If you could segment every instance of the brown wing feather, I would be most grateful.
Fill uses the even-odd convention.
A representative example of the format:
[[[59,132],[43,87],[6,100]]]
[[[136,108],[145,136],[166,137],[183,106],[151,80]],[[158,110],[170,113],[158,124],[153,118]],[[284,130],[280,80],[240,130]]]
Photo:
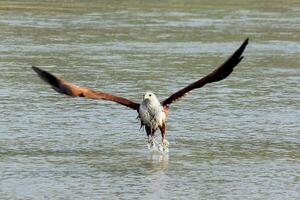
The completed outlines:
[[[248,38],[247,38],[240,47],[240,48],[235,51],[232,56],[231,56],[220,66],[212,72],[206,76],[193,83],[173,94],[162,102],[162,106],[168,107],[169,105],[182,97],[192,90],[194,89],[203,87],[205,84],[219,81],[224,79],[230,75],[233,71],[234,67],[238,65],[239,63],[243,58],[242,54],[244,50],[248,43]]]
[[[58,92],[64,94],[71,96],[78,97],[85,97],[95,99],[100,99],[112,101],[116,102],[122,105],[126,106],[135,110],[138,110],[139,106],[139,104],[125,98],[116,96],[111,94],[97,91],[94,91],[88,88],[76,86],[76,85],[69,83],[63,80],[58,78],[46,71],[38,68],[32,65],[32,69],[39,75],[39,77],[47,83],[50,84],[53,89]]]

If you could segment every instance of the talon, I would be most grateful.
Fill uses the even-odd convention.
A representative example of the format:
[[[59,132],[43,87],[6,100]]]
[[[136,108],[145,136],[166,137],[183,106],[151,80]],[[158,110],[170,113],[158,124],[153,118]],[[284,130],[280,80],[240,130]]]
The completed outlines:
[[[148,143],[150,146],[150,147],[154,146],[154,144],[153,137],[148,137]]]
[[[162,140],[162,145],[164,150],[168,148],[169,146],[169,142],[165,139]]]
[[[168,143],[168,142],[164,137],[162,140],[162,144],[164,144],[164,145]]]

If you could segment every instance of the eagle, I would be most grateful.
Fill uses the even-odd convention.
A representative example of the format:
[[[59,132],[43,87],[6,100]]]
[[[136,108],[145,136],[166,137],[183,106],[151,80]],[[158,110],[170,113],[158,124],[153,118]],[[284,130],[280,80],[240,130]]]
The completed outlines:
[[[213,71],[207,75],[192,83],[171,95],[162,101],[159,101],[155,94],[152,92],[146,92],[143,96],[141,103],[138,103],[123,97],[117,96],[113,94],[100,91],[95,91],[85,87],[80,87],[74,84],[68,82],[55,76],[50,73],[35,66],[32,66],[32,68],[42,80],[49,84],[53,89],[59,93],[74,97],[82,97],[112,101],[127,107],[133,110],[137,111],[141,124],[141,127],[145,127],[149,144],[153,144],[154,133],[159,129],[161,133],[163,146],[168,146],[169,144],[166,139],[167,119],[171,104],[182,98],[191,91],[202,87],[207,84],[223,80],[231,74],[236,66],[240,63],[243,58],[242,55],[248,43],[249,38],[247,38],[241,45],[226,61]]]

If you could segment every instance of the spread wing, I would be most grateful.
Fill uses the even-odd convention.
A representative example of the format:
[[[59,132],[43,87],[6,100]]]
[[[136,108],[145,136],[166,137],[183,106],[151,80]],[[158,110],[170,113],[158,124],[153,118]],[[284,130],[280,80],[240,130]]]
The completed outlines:
[[[248,43],[248,38],[247,38],[240,47],[240,48],[235,51],[224,63],[212,72],[211,73],[195,82],[192,83],[184,88],[173,94],[162,102],[163,107],[169,107],[169,105],[179,99],[192,90],[195,89],[203,87],[205,84],[220,81],[224,79],[230,75],[233,72],[235,65],[236,67],[243,58],[242,54],[244,50]]]
[[[128,107],[135,110],[138,110],[139,106],[139,104],[125,98],[117,96],[107,93],[98,91],[94,91],[88,88],[76,86],[76,85],[69,83],[63,80],[58,78],[46,71],[32,65],[32,69],[38,74],[40,78],[50,85],[56,91],[60,93],[75,97],[85,97],[95,99],[100,99],[112,101]]]

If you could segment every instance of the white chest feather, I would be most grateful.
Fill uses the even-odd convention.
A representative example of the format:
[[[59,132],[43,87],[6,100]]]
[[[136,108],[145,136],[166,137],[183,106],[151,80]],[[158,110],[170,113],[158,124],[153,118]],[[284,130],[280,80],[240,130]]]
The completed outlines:
[[[157,129],[159,125],[160,126],[161,126],[165,120],[166,116],[163,110],[163,107],[159,104],[161,103],[157,102],[143,101],[139,109],[139,116],[143,124],[153,129]]]

